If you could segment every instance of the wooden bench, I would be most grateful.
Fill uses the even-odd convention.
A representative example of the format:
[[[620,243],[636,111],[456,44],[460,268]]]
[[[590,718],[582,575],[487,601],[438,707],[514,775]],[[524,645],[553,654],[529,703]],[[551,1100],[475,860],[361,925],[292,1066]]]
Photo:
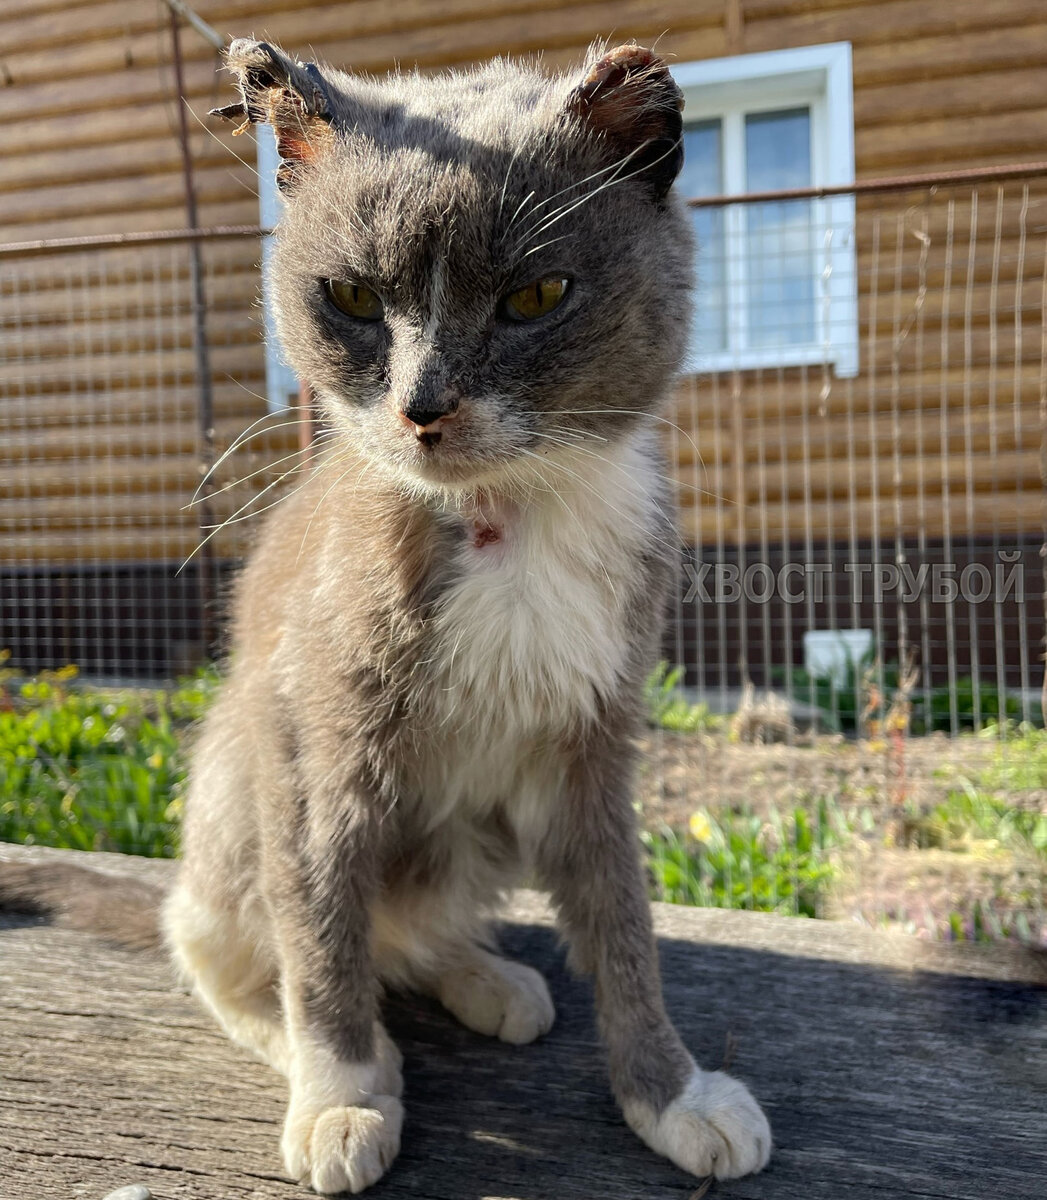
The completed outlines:
[[[1010,948],[935,945],[844,924],[655,905],[667,1004],[686,1041],[705,1066],[720,1066],[728,1040],[734,1044],[733,1070],[750,1084],[769,1114],[778,1147],[764,1175],[714,1187],[712,1195],[750,1200],[1043,1199],[1047,1194],[1047,988],[1043,956]],[[123,951],[34,918],[0,916],[0,1197],[4,1200],[98,1200],[124,1184],[143,1183],[157,1200],[284,1200],[308,1193],[282,1177],[277,1148],[284,1101],[284,1082],[224,1039],[159,957]],[[391,998],[387,1005],[388,1026],[404,1051],[407,1117],[402,1154],[373,1197],[419,1200],[688,1200],[697,1184],[647,1150],[625,1127],[609,1094],[593,1023],[589,985],[567,976],[546,903],[533,893],[519,893],[505,917],[504,948],[546,971],[559,1012],[554,1032],[533,1047],[514,1048],[473,1035],[423,998]],[[172,864],[93,855],[105,868],[162,877]],[[62,853],[0,846],[0,855]]]

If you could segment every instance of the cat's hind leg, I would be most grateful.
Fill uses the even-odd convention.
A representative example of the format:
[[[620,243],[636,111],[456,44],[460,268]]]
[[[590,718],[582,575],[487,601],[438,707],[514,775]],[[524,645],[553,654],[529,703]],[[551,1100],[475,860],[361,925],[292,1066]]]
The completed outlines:
[[[514,1044],[528,1043],[549,1032],[555,1020],[555,1011],[545,978],[536,969],[476,946],[461,949],[456,962],[438,973],[432,980],[431,990],[445,1008],[470,1030]]]
[[[251,934],[240,914],[224,910],[193,894],[180,882],[166,899],[163,917],[165,937],[177,967],[231,1039],[254,1053],[285,1076],[289,1068],[288,1046],[280,1008],[276,969],[260,938]]]
[[[549,1031],[554,1023],[555,1011],[546,981],[536,969],[493,952],[486,922],[476,916],[480,905],[462,904],[460,898],[432,892],[403,903],[385,901],[374,912],[372,947],[377,974],[390,987],[412,990],[433,996],[468,1029],[515,1044],[528,1044]]]

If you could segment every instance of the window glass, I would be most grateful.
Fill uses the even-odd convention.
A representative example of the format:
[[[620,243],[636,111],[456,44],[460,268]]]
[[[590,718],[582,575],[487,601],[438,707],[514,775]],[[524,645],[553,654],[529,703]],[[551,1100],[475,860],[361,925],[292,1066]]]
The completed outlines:
[[[722,208],[692,209],[692,214],[698,246],[695,328],[699,352],[703,354],[727,349],[724,214]],[[719,119],[690,123],[684,130],[685,160],[678,187],[681,194],[688,198],[723,194],[722,125]]]
[[[808,344],[815,342],[814,236],[810,201],[786,201],[747,206],[747,297],[750,346],[759,348]],[[750,114],[745,119],[746,187],[750,192],[806,187],[812,182],[810,110],[805,108]]]

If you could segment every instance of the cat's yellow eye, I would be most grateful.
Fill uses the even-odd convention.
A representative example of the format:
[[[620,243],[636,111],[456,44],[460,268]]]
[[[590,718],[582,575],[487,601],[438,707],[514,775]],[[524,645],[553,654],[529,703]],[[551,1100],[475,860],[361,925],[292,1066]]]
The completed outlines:
[[[569,279],[549,276],[541,278],[505,296],[501,303],[501,313],[505,318],[515,321],[532,321],[548,315],[562,303],[569,289]]]
[[[374,291],[360,284],[347,281],[330,279],[323,282],[327,297],[334,306],[347,315],[360,320],[373,321],[381,320],[384,313],[382,301]]]

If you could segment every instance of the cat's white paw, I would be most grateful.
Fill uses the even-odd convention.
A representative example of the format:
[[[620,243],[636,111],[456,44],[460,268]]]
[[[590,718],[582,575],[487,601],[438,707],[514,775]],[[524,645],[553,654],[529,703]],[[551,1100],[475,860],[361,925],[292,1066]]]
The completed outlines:
[[[402,1065],[404,1056],[379,1021],[375,1023],[375,1051],[377,1071],[374,1088],[376,1093],[400,1098],[403,1093]]]
[[[758,1104],[744,1084],[722,1072],[705,1072],[696,1068],[685,1089],[661,1114],[657,1114],[646,1104],[634,1102],[623,1105],[623,1112],[628,1123],[647,1145],[685,1170],[702,1177],[712,1175],[719,1179],[730,1179],[759,1171],[768,1163],[773,1141],[769,1124]]]
[[[545,979],[539,972],[526,965],[492,955],[485,955],[469,966],[444,975],[439,982],[438,999],[465,1027],[516,1045],[531,1042],[551,1029],[555,1019],[555,1011]]]
[[[355,1194],[376,1183],[390,1166],[399,1151],[403,1116],[403,1106],[395,1096],[375,1094],[359,1105],[326,1108],[314,1116],[289,1114],[282,1143],[285,1166],[290,1175],[322,1194],[349,1192]]]

